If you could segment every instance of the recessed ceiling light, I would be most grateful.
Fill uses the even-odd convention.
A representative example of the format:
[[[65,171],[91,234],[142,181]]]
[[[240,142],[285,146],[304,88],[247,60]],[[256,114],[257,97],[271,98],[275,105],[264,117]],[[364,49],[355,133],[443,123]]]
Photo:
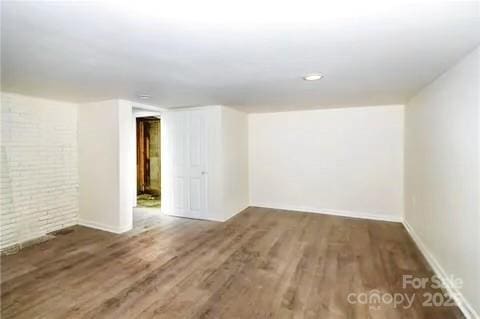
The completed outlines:
[[[143,100],[147,100],[151,98],[151,95],[147,94],[140,94],[136,95],[139,96],[137,97]]]
[[[323,76],[323,75],[319,73],[315,73],[313,74],[309,74],[303,77],[304,80],[309,81],[314,81],[319,80],[324,77]]]

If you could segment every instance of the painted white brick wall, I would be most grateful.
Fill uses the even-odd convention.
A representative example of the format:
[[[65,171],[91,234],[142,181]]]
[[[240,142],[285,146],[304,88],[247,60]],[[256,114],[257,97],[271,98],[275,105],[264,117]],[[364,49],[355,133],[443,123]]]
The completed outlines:
[[[0,249],[45,235],[50,232],[76,224],[78,220],[79,202],[78,204],[79,192],[77,132],[77,105],[73,104],[11,94],[1,93],[1,153],[0,208]]]

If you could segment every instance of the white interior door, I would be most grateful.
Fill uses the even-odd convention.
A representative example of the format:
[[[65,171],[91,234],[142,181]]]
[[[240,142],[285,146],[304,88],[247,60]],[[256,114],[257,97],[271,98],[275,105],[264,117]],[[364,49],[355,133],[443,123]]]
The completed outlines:
[[[207,187],[207,178],[206,159],[207,153],[206,149],[207,131],[207,115],[205,111],[198,110],[189,112],[189,127],[187,140],[188,148],[188,160],[187,162],[189,174],[189,203],[190,217],[195,218],[203,218],[206,211],[207,201],[206,197]]]
[[[171,172],[168,172],[171,177],[171,208],[165,212],[168,214],[192,218],[204,218],[207,210],[207,141],[207,115],[205,111],[198,110],[180,111],[170,112],[167,118],[167,138],[169,142],[166,155],[169,159]]]
[[[169,129],[167,132],[170,142],[170,146],[167,151],[167,156],[171,158],[172,165],[168,167],[171,168],[172,184],[172,202],[173,206],[170,213],[182,216],[188,214],[188,207],[187,203],[188,197],[188,187],[187,152],[188,115],[186,112],[173,112],[168,117],[168,124]]]

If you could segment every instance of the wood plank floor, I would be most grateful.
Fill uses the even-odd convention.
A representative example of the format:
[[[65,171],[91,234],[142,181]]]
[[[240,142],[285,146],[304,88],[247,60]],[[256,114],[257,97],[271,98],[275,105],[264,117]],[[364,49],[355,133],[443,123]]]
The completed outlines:
[[[316,214],[299,213],[260,208],[250,208],[225,223],[219,223],[177,218],[164,216],[144,232],[134,231],[128,234],[117,235],[78,226],[50,241],[26,248],[16,255],[2,257],[1,318],[280,318],[463,318],[457,307],[423,307],[421,296],[426,290],[402,290],[402,275],[411,274],[422,278],[433,275],[401,224],[353,219]],[[387,303],[373,305],[348,303],[348,293],[364,293],[375,289],[383,293],[416,293],[417,298],[411,308],[395,307]]]

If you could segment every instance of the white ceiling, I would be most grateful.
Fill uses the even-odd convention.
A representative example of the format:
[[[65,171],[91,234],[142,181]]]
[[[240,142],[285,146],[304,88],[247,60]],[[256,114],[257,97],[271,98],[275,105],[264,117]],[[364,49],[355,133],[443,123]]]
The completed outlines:
[[[478,2],[431,2],[399,5],[385,2],[352,2],[330,1],[329,5],[316,1],[258,1],[248,0],[232,2],[219,0],[154,2],[112,0],[99,2],[2,2],[2,83],[4,91],[78,102],[115,98],[138,100],[137,95],[147,93],[153,97],[147,103],[169,107],[214,104],[230,105],[251,112],[275,111],[342,106],[391,104],[402,103],[480,43],[480,15]],[[324,79],[314,82],[302,81],[302,75],[322,71]]]

